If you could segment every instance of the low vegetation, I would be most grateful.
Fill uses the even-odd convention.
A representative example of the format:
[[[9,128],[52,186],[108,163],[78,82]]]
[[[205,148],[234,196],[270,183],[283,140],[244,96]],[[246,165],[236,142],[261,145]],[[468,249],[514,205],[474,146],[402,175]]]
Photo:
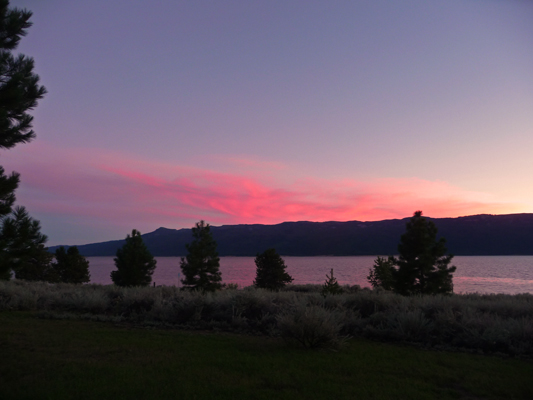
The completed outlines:
[[[1,399],[135,399],[139,398],[182,399],[385,399],[531,399],[533,395],[533,364],[528,360],[504,359],[497,357],[421,350],[360,339],[350,340],[342,352],[308,352],[287,346],[278,339],[237,335],[194,334],[177,330],[132,329],[130,325],[120,325],[82,321],[37,319],[29,312],[1,312],[0,317],[0,394]]]
[[[330,275],[326,275],[326,280],[324,284],[322,286],[321,292],[323,296],[340,294],[344,291],[340,284],[338,282],[333,273],[333,267],[330,271]]]
[[[460,295],[404,296],[381,290],[361,289],[357,286],[345,287],[343,294],[322,296],[322,285],[287,285],[283,290],[276,292],[251,287],[240,290],[225,290],[214,292],[186,291],[173,287],[125,287],[94,285],[51,284],[42,282],[0,281],[0,310],[37,310],[40,316],[58,319],[80,319],[125,322],[146,326],[212,330],[281,337],[308,347],[336,347],[342,345],[346,337],[364,337],[385,341],[408,342],[421,346],[442,349],[460,349],[476,352],[533,356],[533,295],[484,295],[474,294]]]

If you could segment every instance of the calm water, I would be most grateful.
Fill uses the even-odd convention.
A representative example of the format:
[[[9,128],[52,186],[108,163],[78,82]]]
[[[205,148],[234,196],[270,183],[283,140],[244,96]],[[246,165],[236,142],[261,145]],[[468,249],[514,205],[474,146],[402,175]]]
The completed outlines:
[[[454,277],[454,292],[459,293],[477,292],[482,293],[533,293],[533,256],[458,256],[453,259],[453,263],[457,268]],[[287,266],[287,270],[294,279],[293,284],[324,284],[326,274],[333,268],[335,276],[340,284],[357,284],[363,287],[368,286],[366,278],[376,256],[340,257],[325,257],[283,257]],[[255,277],[256,268],[253,257],[222,257],[220,261],[223,281],[227,283],[237,283],[241,287],[251,285]],[[180,285],[179,280],[181,278],[179,264],[180,259],[176,257],[157,257],[157,267],[153,276],[153,281],[158,285]],[[89,257],[91,277],[92,283],[111,284],[110,272],[115,269],[112,257]]]

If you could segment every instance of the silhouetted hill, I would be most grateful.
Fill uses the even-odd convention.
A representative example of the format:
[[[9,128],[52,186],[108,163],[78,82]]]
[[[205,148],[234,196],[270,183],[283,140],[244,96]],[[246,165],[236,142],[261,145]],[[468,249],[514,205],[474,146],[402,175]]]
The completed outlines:
[[[351,255],[381,255],[396,254],[400,236],[405,232],[405,225],[409,218],[369,222],[352,221],[346,222],[287,222],[275,225],[229,225],[212,228],[212,234],[218,244],[218,251],[221,256],[253,256],[271,247],[275,248],[280,254],[290,256],[305,256],[328,255],[342,256]],[[438,236],[446,238],[449,252],[455,255],[533,255],[533,214],[512,214],[508,215],[477,215],[464,217],[431,219],[436,225],[439,231]],[[185,244],[190,242],[192,238],[190,229],[176,229],[159,228],[153,232],[142,235],[144,241],[154,256],[182,256],[186,254]],[[117,249],[124,244],[123,240],[77,246],[84,256],[114,256]],[[49,251],[55,251],[55,246]]]

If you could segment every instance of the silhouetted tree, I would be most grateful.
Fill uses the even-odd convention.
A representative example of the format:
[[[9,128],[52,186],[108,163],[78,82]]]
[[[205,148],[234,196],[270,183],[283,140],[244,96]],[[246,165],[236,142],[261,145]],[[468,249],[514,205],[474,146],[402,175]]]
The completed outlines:
[[[62,246],[56,249],[55,256],[56,262],[52,264],[53,267],[57,273],[60,282],[79,284],[90,282],[89,263],[85,257],[80,254],[78,248],[74,246],[69,247],[67,250]]]
[[[26,112],[37,106],[37,101],[45,95],[46,89],[38,84],[39,76],[33,73],[34,63],[32,58],[20,54],[15,57],[12,53],[18,45],[22,36],[25,36],[32,23],[28,21],[32,15],[31,11],[9,8],[9,0],[0,0],[0,149],[9,149],[20,143],[30,142],[35,136],[32,126],[33,117]],[[19,174],[13,173],[9,176],[5,175],[4,169],[0,166],[0,218],[10,213],[15,200],[14,193],[18,186],[19,180]]]
[[[271,248],[256,256],[255,261],[256,267],[256,278],[253,283],[256,288],[265,288],[271,290],[279,290],[287,284],[293,281],[293,279],[286,271],[286,266],[284,261],[275,249]]]
[[[37,280],[45,280],[54,281],[55,279],[52,275],[50,263],[53,256],[48,257],[48,253],[44,247],[47,237],[40,232],[40,223],[30,217],[25,208],[20,206],[14,208],[11,214],[4,218],[2,226],[0,230],[0,269],[3,279],[9,279],[11,274],[11,270],[15,271],[16,279]]]
[[[54,268],[52,264],[53,255],[47,251],[43,244],[39,246],[39,247],[30,253],[28,253],[14,271],[17,279],[32,281],[43,281],[55,283],[59,281],[59,276]]]
[[[9,176],[5,174],[4,168],[0,165],[0,219],[11,213],[14,204],[16,199],[15,195],[15,191],[18,187],[19,183],[19,174],[13,173]]]
[[[126,242],[122,248],[118,249],[114,260],[117,270],[111,272],[111,278],[114,284],[118,286],[148,286],[151,282],[153,273],[156,267],[156,261],[143,242],[140,232],[134,229],[131,235],[127,235]]]
[[[16,8],[9,8],[9,0],[0,0],[0,148],[9,149],[20,143],[30,142],[35,136],[32,126],[33,117],[26,112],[37,106],[37,101],[45,95],[46,89],[38,84],[40,78],[33,72],[34,66],[33,58],[20,54],[15,57],[12,53],[18,45],[22,36],[27,35],[27,30],[32,24],[29,20],[32,14],[30,11]]]
[[[339,284],[333,273],[333,268],[332,268],[329,275],[326,274],[326,280],[322,288],[321,292],[323,296],[327,296],[329,294],[334,295],[343,293],[343,289]]]
[[[395,270],[394,265],[395,261],[394,257],[391,256],[387,258],[382,257],[378,257],[375,261],[372,269],[370,269],[369,274],[367,278],[372,287],[375,288],[380,287],[386,290],[394,290],[394,276]]]
[[[395,274],[395,286],[398,293],[406,295],[415,294],[426,294],[449,293],[453,292],[452,274],[457,270],[455,266],[447,267],[453,257],[452,255],[446,255],[445,238],[436,239],[437,231],[435,224],[423,217],[421,211],[416,211],[406,226],[406,233],[402,235],[398,248],[399,257],[395,262],[398,268]]]
[[[398,248],[399,258],[391,257],[387,260],[378,259],[368,278],[372,285],[382,286],[386,289],[390,288],[394,291],[403,295],[426,294],[444,294],[453,292],[453,272],[457,270],[455,266],[448,266],[454,256],[446,254],[445,239],[436,240],[437,229],[434,223],[422,217],[422,211],[416,211],[406,226],[406,231],[401,237]]]
[[[43,97],[46,92],[45,87],[38,85],[39,77],[33,72],[34,66],[34,59],[20,54],[15,57],[12,53],[18,45],[22,36],[25,36],[31,24],[29,20],[32,15],[31,11],[9,8],[9,0],[0,0],[0,149],[12,149],[16,144],[30,142],[35,136],[32,126],[33,117],[27,113],[37,105],[37,101]],[[9,216],[15,201],[15,192],[19,183],[19,174],[14,172],[6,176],[4,168],[0,166],[0,218],[3,231],[12,229],[9,227],[4,230],[4,224],[8,221],[12,221],[13,215]],[[19,244],[26,239],[0,236],[0,279],[9,279],[14,260],[13,255],[18,252],[21,248],[9,248],[9,244]],[[22,263],[27,259],[36,259],[34,254],[27,254],[16,258],[18,263]],[[44,260],[46,255],[39,255],[38,259]]]
[[[221,274],[219,270],[219,257],[216,249],[217,245],[210,232],[210,225],[201,220],[192,229],[193,241],[185,246],[188,251],[187,257],[181,259],[180,266],[184,277],[181,281],[186,289],[206,291],[214,291],[222,288],[221,279]]]
[[[0,166],[0,219],[1,223],[0,234],[0,278],[5,280],[10,279],[12,266],[9,260],[10,258],[7,253],[8,247],[14,238],[7,238],[3,220],[12,212],[12,208],[15,201],[15,191],[19,183],[19,175],[13,172],[10,176],[6,176],[3,167]],[[12,227],[6,230],[12,233]]]

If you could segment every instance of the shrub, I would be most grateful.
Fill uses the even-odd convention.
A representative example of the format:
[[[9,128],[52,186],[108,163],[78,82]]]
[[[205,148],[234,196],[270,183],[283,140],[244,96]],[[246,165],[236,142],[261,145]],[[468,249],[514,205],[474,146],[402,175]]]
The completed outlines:
[[[14,280],[0,282],[0,310],[27,310],[38,311],[40,316],[132,322],[153,326],[171,326],[192,329],[208,329],[278,336],[306,347],[337,347],[346,335],[359,335],[382,340],[396,340],[443,348],[450,348],[533,356],[533,295],[483,295],[475,294],[461,295],[403,296],[391,292],[363,289],[355,292],[323,297],[318,290],[302,292],[284,290],[277,292],[249,287],[242,290],[227,290],[208,293],[197,291],[183,291],[175,287],[120,287],[113,285],[81,285]]]
[[[299,304],[294,310],[280,315],[277,320],[281,336],[283,338],[289,342],[296,342],[306,348],[326,348],[337,349],[345,342],[346,338],[340,335],[343,314],[336,311],[327,310],[319,306],[308,306]]]
[[[328,295],[334,295],[343,293],[343,289],[339,284],[333,274],[333,269],[332,267],[329,277],[326,273],[326,280],[322,288],[321,292],[324,297]]]
[[[228,284],[223,284],[222,287],[225,290],[237,290],[239,289],[239,285],[236,283],[226,283]]]

